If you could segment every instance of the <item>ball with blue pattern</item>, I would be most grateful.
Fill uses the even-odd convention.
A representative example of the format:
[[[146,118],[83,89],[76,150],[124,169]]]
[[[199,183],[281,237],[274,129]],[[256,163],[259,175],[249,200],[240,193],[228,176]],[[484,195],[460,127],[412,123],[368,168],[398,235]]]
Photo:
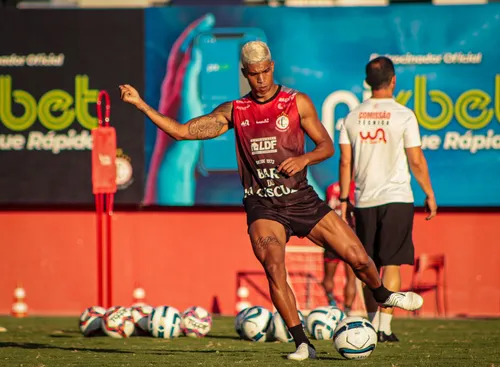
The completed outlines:
[[[347,317],[338,324],[335,330],[333,340],[334,345],[337,351],[346,359],[364,359],[371,355],[377,345],[377,332],[369,321],[361,317]]]

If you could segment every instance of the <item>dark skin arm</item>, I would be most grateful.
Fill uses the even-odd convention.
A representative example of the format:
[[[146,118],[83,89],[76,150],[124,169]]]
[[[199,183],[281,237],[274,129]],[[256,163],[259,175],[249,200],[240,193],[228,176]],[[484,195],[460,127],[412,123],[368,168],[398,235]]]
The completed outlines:
[[[352,173],[352,148],[350,144],[340,144],[341,155],[339,167],[340,187],[340,198],[348,198],[350,189]],[[349,206],[347,202],[341,202],[341,216],[346,222],[348,218],[347,212]]]
[[[325,128],[320,121],[316,110],[310,98],[306,95],[302,93],[298,93],[296,97],[297,105],[301,119],[301,125],[307,135],[312,139],[316,146],[312,151],[297,157],[291,157],[282,162],[278,168],[278,171],[287,175],[292,176],[301,171],[307,166],[319,163],[333,156],[334,152],[334,148],[333,143]]]
[[[204,140],[214,138],[223,134],[232,128],[232,102],[227,102],[220,105],[211,113],[193,119],[184,124],[182,124],[171,118],[163,115],[145,103],[140,97],[138,92],[131,85],[121,85],[120,88],[121,99],[125,102],[130,103],[140,110],[157,126],[168,135],[176,140]]]

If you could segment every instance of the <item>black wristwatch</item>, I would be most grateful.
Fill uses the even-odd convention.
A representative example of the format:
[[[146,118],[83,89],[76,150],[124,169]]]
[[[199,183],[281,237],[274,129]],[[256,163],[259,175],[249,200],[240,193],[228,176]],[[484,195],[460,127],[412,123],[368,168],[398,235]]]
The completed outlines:
[[[349,202],[349,197],[344,198],[340,197],[339,196],[339,200],[341,203],[345,202]]]

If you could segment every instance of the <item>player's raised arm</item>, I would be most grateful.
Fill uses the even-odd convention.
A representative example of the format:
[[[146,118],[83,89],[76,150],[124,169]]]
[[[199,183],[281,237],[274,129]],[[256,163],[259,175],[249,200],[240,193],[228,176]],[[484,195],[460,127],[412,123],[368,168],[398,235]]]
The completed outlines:
[[[316,146],[312,151],[305,154],[304,157],[307,157],[308,165],[311,165],[319,163],[333,156],[334,152],[333,142],[325,128],[319,119],[316,109],[310,98],[306,95],[300,92],[297,96],[297,104],[301,120],[301,125],[308,136],[312,139]]]
[[[212,113],[192,119],[186,123],[182,124],[171,118],[163,115],[145,103],[140,97],[136,89],[129,85],[120,85],[121,100],[135,106],[150,118],[153,123],[175,140],[204,140],[214,138],[223,134],[229,130],[232,126],[231,116],[232,114],[232,105],[230,101],[219,105]]]

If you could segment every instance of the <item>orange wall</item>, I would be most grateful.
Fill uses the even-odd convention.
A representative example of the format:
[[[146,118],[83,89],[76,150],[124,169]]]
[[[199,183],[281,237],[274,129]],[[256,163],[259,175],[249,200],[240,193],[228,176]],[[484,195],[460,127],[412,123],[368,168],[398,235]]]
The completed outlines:
[[[260,266],[253,256],[246,232],[245,213],[233,212],[116,212],[113,217],[114,244],[113,249],[114,304],[130,305],[132,298],[132,291],[137,284],[147,291],[147,302],[154,305],[167,304],[183,309],[195,304],[211,309],[214,296],[218,300],[222,313],[232,314],[235,308],[236,272],[242,270],[260,270]],[[10,313],[13,291],[18,281],[22,283],[26,291],[30,314],[79,314],[84,308],[96,303],[96,272],[95,215],[90,212],[0,212],[1,251],[0,268],[0,313]],[[444,213],[427,223],[422,214],[416,214],[414,239],[417,253],[446,253],[447,265],[449,310],[451,315],[464,314],[477,316],[500,315],[500,243],[497,228],[500,224],[500,213]],[[433,315],[433,297],[426,297],[423,315]],[[404,286],[409,284],[411,267],[404,267]]]

